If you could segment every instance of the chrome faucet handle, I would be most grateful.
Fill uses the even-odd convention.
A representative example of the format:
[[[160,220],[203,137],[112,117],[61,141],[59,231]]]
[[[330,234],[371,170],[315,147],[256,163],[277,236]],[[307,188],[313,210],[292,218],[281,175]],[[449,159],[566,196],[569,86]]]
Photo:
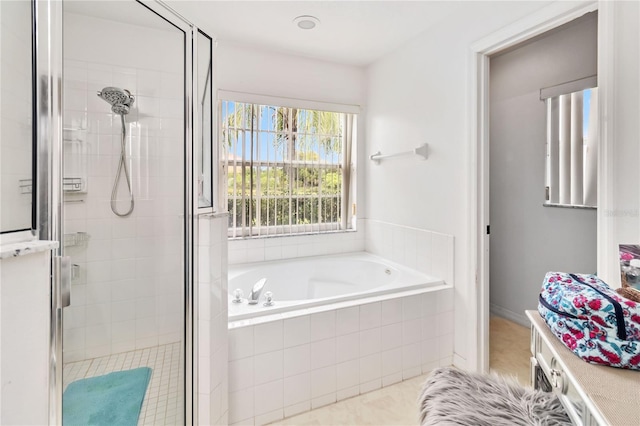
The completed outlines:
[[[266,278],[263,278],[259,280],[253,285],[248,298],[248,303],[251,304],[257,304],[260,298],[260,295],[267,280]]]
[[[267,291],[264,295],[264,301],[263,305],[266,306],[270,306],[274,305],[275,302],[273,300],[273,294],[271,291]]]
[[[244,295],[243,291],[242,290],[238,288],[239,289],[234,290],[233,294],[234,298],[232,302],[235,303],[242,303],[242,299]]]

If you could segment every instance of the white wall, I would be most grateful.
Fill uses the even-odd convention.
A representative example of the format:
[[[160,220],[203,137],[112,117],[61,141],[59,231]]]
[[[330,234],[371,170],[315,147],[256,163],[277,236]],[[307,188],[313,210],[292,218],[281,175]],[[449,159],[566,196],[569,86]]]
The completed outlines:
[[[640,132],[640,43],[640,4],[636,2],[600,2],[599,23],[601,50],[598,67],[599,83],[599,101],[601,105],[601,136],[606,136],[606,145],[599,151],[602,161],[600,165],[605,172],[599,184],[599,201],[598,224],[603,230],[598,242],[599,248],[598,268],[602,279],[619,287],[620,282],[618,251],[618,244],[627,243],[637,244],[640,240],[640,193],[637,188],[640,147],[638,136]]]
[[[542,278],[548,270],[596,273],[596,210],[543,207],[546,148],[546,104],[540,100],[540,89],[595,75],[597,71],[597,13],[565,25],[561,28],[509,51],[492,57],[490,67],[490,197],[491,246],[490,251],[490,299],[492,312],[528,326],[529,322],[524,315],[525,309],[536,309]]]
[[[455,341],[456,363],[464,366],[468,345],[476,343],[469,341],[467,330],[475,325],[474,320],[466,315],[474,301],[467,299],[472,284],[467,278],[469,263],[467,242],[468,216],[468,165],[470,160],[467,155],[467,94],[470,45],[476,40],[546,5],[538,2],[484,2],[468,4],[458,13],[444,20],[406,45],[369,66],[367,89],[367,156],[378,150],[387,153],[409,150],[425,142],[430,145],[431,153],[427,162],[407,158],[375,164],[365,162],[366,200],[367,218],[453,235],[456,241],[455,248],[455,284],[456,298]]]
[[[183,159],[184,155],[183,128],[183,39],[180,32],[166,23],[171,32],[67,13],[65,19],[65,48],[64,126],[76,129],[65,131],[65,176],[79,176],[87,178],[86,194],[65,193],[65,233],[87,232],[91,239],[84,245],[66,248],[66,252],[80,268],[80,277],[72,282],[71,306],[64,309],[65,357],[66,362],[179,341],[183,334],[182,296],[184,287],[183,270]],[[111,113],[110,105],[95,94],[107,85],[129,89],[135,97],[134,107],[127,117],[127,153],[135,200],[134,212],[126,218],[117,217],[110,209],[111,188],[114,182],[120,154],[121,125],[119,116]],[[129,206],[127,189],[122,175],[118,195],[118,209],[125,212]]]
[[[364,175],[357,172],[362,167],[364,147],[366,140],[364,126],[366,91],[364,68],[350,66],[231,44],[220,41],[216,51],[216,81],[218,89],[223,90],[331,103],[362,106],[358,122],[358,142],[356,171],[356,202],[358,207],[357,217],[364,217]],[[240,263],[333,253],[344,251],[364,250],[364,226],[358,226],[357,233],[338,233],[330,235],[295,236],[253,240],[237,240],[229,242],[229,258],[231,263]]]

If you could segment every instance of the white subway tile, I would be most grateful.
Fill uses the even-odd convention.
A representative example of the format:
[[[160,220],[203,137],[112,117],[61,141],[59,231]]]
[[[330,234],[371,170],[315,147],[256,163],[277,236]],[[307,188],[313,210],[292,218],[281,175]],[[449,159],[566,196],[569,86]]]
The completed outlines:
[[[229,362],[229,391],[232,392],[252,387],[254,384],[254,360],[252,356],[247,358],[241,359]]]
[[[290,417],[307,411],[311,410],[311,402],[310,400],[299,403],[284,408],[284,413],[285,417]]]
[[[283,324],[284,330],[284,347],[286,348],[308,343],[310,342],[310,316],[306,315],[300,317],[285,319]]]
[[[400,347],[387,351],[381,353],[381,359],[382,377],[387,376],[391,374],[398,373],[402,371],[402,349],[403,348]]]
[[[363,383],[360,384],[360,392],[361,394],[373,391],[374,390],[380,389],[382,385],[382,381],[381,378],[378,378],[373,380]]]
[[[402,339],[403,345],[421,342],[422,338],[421,325],[422,320],[420,317],[416,319],[409,320],[402,322]]]
[[[401,322],[402,320],[402,298],[397,298],[393,299],[387,300],[381,302],[381,325],[386,325]]]
[[[439,336],[450,334],[453,334],[454,330],[454,318],[453,311],[446,311],[436,315],[436,326],[437,332]]]
[[[438,302],[438,292],[429,292],[421,294],[421,298],[422,316],[431,315],[435,314],[439,311]]]
[[[422,298],[419,296],[410,296],[402,298],[403,321],[411,320],[419,318],[422,316],[422,311],[421,304]]]
[[[433,262],[432,257],[433,257],[432,240],[432,233],[428,231],[423,231],[417,234],[416,261],[416,265],[419,271],[433,276],[433,270],[432,266]]]
[[[311,353],[309,344],[306,344],[298,346],[284,349],[284,377],[292,376],[307,372],[311,369]],[[286,401],[284,405],[287,405]]]
[[[422,371],[421,366],[417,366],[415,367],[411,367],[403,370],[402,375],[403,380],[406,380],[420,375]]]
[[[335,311],[329,311],[325,312],[312,314],[310,320],[310,333],[311,341],[317,341],[335,337],[336,331],[336,318]]]
[[[360,380],[359,373],[360,371],[358,358],[347,362],[337,364],[336,368],[337,376],[337,389],[340,390],[356,387],[358,387]]]
[[[243,358],[254,355],[254,353],[253,325],[248,327],[242,327],[229,330],[229,359],[234,360]]]
[[[331,338],[319,341],[312,342],[310,346],[311,356],[311,369],[313,370],[325,367],[336,364],[336,338]]]
[[[340,336],[336,338],[336,362],[340,363],[343,362],[359,358],[360,354],[360,345],[359,332],[346,335]]]
[[[336,366],[332,365],[327,367],[312,371],[311,374],[311,397],[313,399],[330,394],[334,394],[334,401],[335,403],[336,381]]]
[[[401,382],[403,379],[402,371],[385,376],[383,376],[382,381],[382,387],[390,386],[390,385]]]
[[[283,321],[278,320],[254,326],[254,353],[257,354],[283,349]]]
[[[336,402],[336,393],[334,392],[329,394],[318,397],[311,400],[311,405],[312,409],[316,409]]]
[[[437,319],[440,314],[433,314],[425,316],[421,319],[422,323],[421,333],[422,337],[422,340],[432,339],[440,335],[440,329],[438,328],[438,324]]]
[[[451,311],[454,309],[454,289],[450,288],[438,292],[437,294],[438,312],[442,312]]]
[[[254,401],[255,405],[255,415],[257,416],[271,412],[283,408],[283,380],[281,379],[275,381],[263,384],[255,387],[255,397]]]
[[[381,322],[381,302],[376,302],[374,303],[365,304],[360,306],[360,330],[364,330],[380,326]]]
[[[433,339],[423,340],[421,344],[421,360],[423,365],[433,362],[437,362],[440,357],[440,351],[439,347],[441,342],[439,338],[431,338]]]
[[[279,351],[269,352],[254,356],[254,382],[256,386],[262,384],[283,378],[283,365],[284,355],[282,350],[277,350]]]
[[[402,323],[396,323],[387,325],[380,328],[381,340],[381,351],[384,351],[402,346]]]
[[[445,335],[439,337],[439,358],[452,357],[453,353],[454,346],[453,339],[453,334]]]
[[[356,332],[359,330],[359,306],[354,306],[354,307],[339,309],[336,314],[336,335],[339,336]]]
[[[354,387],[343,389],[339,389],[336,393],[336,397],[337,401],[339,401],[359,395],[360,391],[360,386],[358,385],[352,386]]]
[[[379,353],[381,349],[381,339],[380,328],[376,327],[376,328],[366,330],[359,332],[360,348],[360,356],[363,357],[376,353]]]
[[[284,418],[284,412],[283,408],[280,408],[268,413],[260,415],[256,415],[254,424],[257,426],[261,426],[273,423],[274,422],[280,420]]]
[[[311,390],[310,373],[306,372],[295,376],[288,377],[284,379],[284,406],[287,407],[306,402],[309,403],[311,399]]]
[[[402,346],[402,365],[403,371],[412,368],[417,367],[421,365],[421,343],[419,342]]]
[[[253,425],[254,409],[254,388],[248,388],[237,392],[231,392],[229,395],[229,422],[233,424],[250,418]]]
[[[366,383],[381,377],[381,353],[376,353],[362,358],[360,358],[360,380],[361,384]]]

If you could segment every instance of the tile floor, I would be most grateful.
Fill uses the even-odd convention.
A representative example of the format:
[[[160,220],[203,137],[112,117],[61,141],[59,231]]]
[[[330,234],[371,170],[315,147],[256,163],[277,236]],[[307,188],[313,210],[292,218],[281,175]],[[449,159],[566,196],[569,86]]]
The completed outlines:
[[[119,371],[141,367],[152,367],[152,374],[142,407],[138,425],[176,425],[183,424],[183,386],[184,378],[181,342],[164,345],[122,353],[98,358],[65,364],[63,371],[64,390],[72,382],[79,379],[93,377]]]
[[[418,397],[422,384],[426,379],[427,375],[422,375],[400,383],[352,398],[276,422],[271,424],[280,425],[418,425]],[[490,370],[498,373],[514,376],[524,385],[529,385],[529,329],[498,317],[492,317],[490,327]]]

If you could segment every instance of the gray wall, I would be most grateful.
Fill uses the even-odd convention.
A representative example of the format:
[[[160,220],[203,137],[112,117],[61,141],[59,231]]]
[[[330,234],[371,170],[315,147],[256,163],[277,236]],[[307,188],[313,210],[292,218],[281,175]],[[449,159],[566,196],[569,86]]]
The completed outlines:
[[[491,58],[490,71],[491,98],[490,161],[490,298],[491,312],[526,325],[525,309],[536,309],[538,295],[544,274],[548,271],[596,273],[596,210],[543,207],[546,142],[546,111],[544,102],[539,100],[539,89],[597,74],[597,15],[590,14],[522,45]]]

